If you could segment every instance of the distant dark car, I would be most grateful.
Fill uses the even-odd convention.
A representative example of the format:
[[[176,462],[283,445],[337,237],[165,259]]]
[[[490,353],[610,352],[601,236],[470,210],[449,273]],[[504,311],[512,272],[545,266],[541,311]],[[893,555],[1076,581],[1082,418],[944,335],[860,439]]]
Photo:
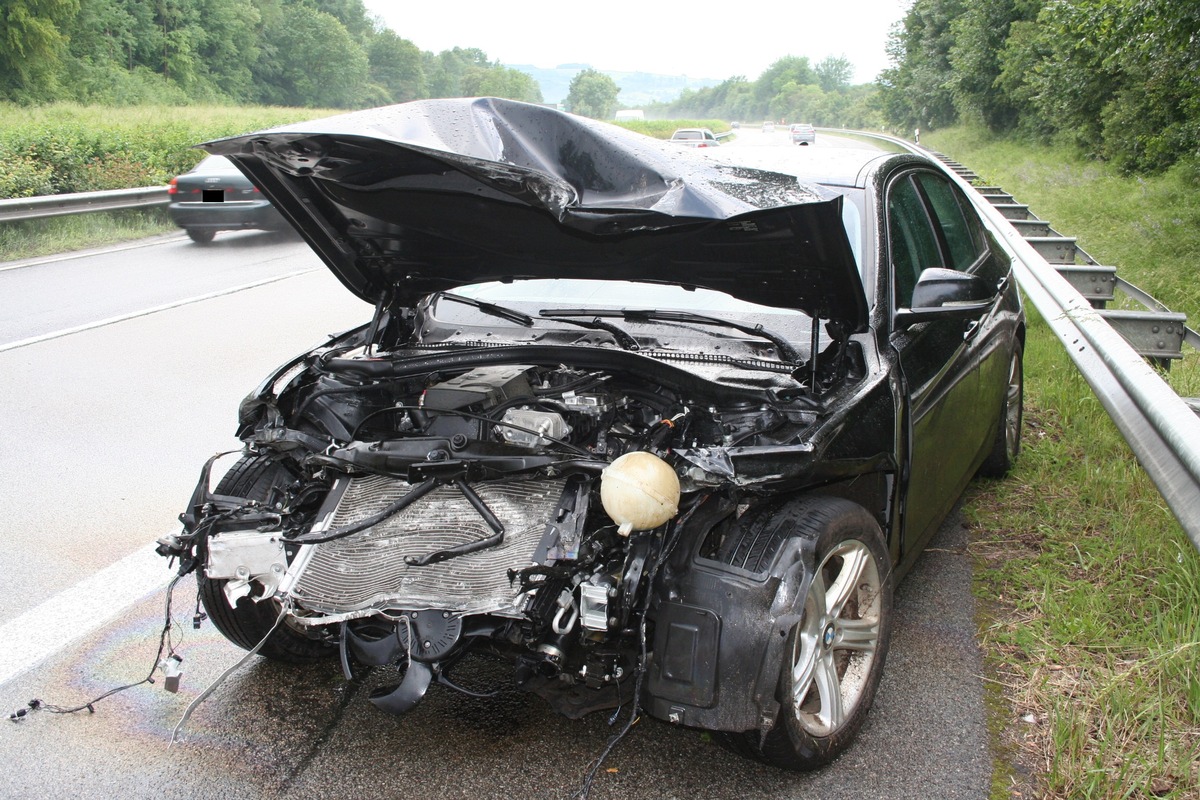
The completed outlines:
[[[889,646],[895,581],[912,566],[974,475],[1004,475],[1020,445],[1024,318],[1010,262],[943,167],[923,156],[849,147],[816,149],[786,174],[745,163],[776,148],[722,148],[703,158],[608,124],[523,103],[488,98],[420,101],[208,143],[253,177],[346,288],[375,308],[369,321],[282,365],[243,401],[237,418],[243,456],[219,481],[210,481],[210,460],[182,517],[183,531],[163,539],[159,552],[197,575],[200,599],[214,625],[234,644],[280,662],[334,661],[349,681],[382,669],[369,701],[385,712],[405,714],[430,691],[476,691],[457,677],[475,658],[503,657],[511,664],[511,681],[573,719],[602,708],[702,729],[736,751],[791,770],[817,768],[848,748],[872,704]],[[273,671],[247,671],[245,680],[277,680]]]
[[[793,144],[806,145],[815,143],[816,139],[816,132],[813,126],[809,124],[793,124],[790,129],[790,136]]]
[[[719,146],[720,142],[712,131],[706,128],[685,128],[675,130],[670,140],[673,143],[695,148]]]
[[[218,231],[251,229],[274,230],[288,229],[288,225],[266,197],[224,156],[209,156],[200,162],[192,171],[170,180],[168,190],[171,200],[167,210],[174,222],[184,229],[188,236],[197,243],[206,244],[212,241]]]

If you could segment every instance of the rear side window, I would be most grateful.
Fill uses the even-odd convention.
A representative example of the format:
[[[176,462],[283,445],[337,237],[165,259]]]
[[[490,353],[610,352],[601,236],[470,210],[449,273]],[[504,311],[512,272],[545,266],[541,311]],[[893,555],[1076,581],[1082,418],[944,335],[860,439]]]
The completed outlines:
[[[918,173],[916,177],[929,202],[947,247],[950,263],[945,266],[966,272],[974,263],[982,251],[981,242],[977,240],[975,227],[969,225],[954,188],[941,177],[931,173]]]

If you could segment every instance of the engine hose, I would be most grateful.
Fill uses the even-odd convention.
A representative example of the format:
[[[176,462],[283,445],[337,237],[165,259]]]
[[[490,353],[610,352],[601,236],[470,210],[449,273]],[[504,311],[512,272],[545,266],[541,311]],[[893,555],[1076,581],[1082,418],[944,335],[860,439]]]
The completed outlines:
[[[423,482],[379,512],[350,525],[329,531],[304,534],[288,540],[291,544],[319,544],[343,538],[376,525],[394,515],[432,491],[437,487],[438,483],[435,479],[431,478]]]

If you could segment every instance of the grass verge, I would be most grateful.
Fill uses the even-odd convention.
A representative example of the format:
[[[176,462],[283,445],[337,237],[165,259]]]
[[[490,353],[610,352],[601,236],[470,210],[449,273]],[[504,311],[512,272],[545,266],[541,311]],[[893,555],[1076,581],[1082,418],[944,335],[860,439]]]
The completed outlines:
[[[180,230],[168,219],[165,209],[154,208],[109,212],[97,212],[45,219],[0,224],[0,262],[16,261],[140,239]]]
[[[1046,325],[1032,311],[1026,355],[1026,426],[1021,457],[1010,479],[974,486],[966,504],[976,565],[975,581],[1000,754],[993,797],[1112,798],[1141,797],[1199,798],[1200,792],[1200,558],[1100,405]],[[1079,161],[1070,151],[992,139],[982,133],[959,129],[931,135],[925,140],[1012,194],[1099,259],[1176,310],[1200,314],[1200,295],[1189,255],[1200,251],[1200,201],[1194,172],[1182,167],[1155,178],[1125,177],[1100,164]],[[1200,395],[1198,355],[1191,351],[1167,376],[1180,394]]]

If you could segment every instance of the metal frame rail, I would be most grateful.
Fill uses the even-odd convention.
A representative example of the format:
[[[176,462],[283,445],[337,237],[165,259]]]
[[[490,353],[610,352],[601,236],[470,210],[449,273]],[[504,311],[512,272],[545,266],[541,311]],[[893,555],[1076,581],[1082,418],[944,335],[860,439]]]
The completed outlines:
[[[166,186],[149,187],[0,200],[0,222],[48,218],[72,214],[100,211],[110,211],[167,205],[170,201]]]

